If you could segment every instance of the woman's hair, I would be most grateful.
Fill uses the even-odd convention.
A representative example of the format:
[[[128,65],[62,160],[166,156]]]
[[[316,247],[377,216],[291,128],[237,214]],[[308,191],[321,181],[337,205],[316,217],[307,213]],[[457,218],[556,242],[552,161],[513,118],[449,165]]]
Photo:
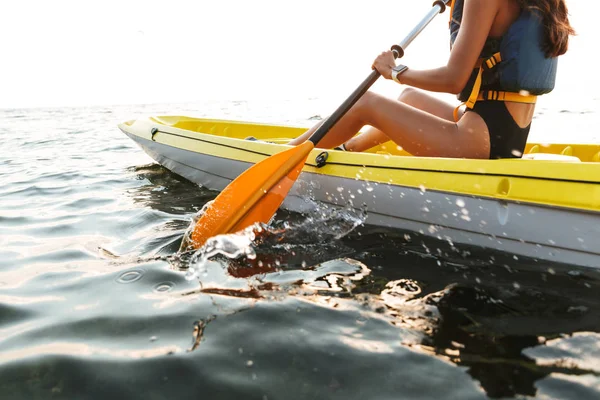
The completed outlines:
[[[569,20],[567,7],[564,0],[516,0],[522,9],[526,8],[537,10],[542,14],[544,25],[546,39],[544,44],[543,49],[547,57],[556,57],[566,53],[568,46],[569,35],[574,35],[575,31],[571,26]]]

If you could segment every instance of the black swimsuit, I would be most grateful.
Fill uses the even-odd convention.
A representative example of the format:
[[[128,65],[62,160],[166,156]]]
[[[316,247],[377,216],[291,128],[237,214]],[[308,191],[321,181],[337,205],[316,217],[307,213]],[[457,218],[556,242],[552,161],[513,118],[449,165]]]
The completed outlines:
[[[501,101],[477,101],[473,109],[468,109],[465,111],[473,111],[480,115],[486,124],[488,129],[490,140],[490,159],[509,158],[521,158],[524,151],[530,129],[531,123],[526,127],[522,128],[516,123],[507,108],[505,102]]]

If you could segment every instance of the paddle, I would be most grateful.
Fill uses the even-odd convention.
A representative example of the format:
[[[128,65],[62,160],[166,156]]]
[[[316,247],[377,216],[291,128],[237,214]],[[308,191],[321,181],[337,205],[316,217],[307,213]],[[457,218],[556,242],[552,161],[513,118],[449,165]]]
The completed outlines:
[[[381,74],[374,69],[368,77],[313,134],[306,142],[269,157],[246,170],[228,185],[209,205],[195,226],[188,244],[195,248],[202,246],[208,238],[220,234],[236,232],[258,222],[268,223],[283,201],[299,175],[310,153],[314,147],[376,81]],[[444,12],[450,0],[435,0],[432,9],[401,43],[392,46],[395,58],[403,57],[404,50],[437,15]]]

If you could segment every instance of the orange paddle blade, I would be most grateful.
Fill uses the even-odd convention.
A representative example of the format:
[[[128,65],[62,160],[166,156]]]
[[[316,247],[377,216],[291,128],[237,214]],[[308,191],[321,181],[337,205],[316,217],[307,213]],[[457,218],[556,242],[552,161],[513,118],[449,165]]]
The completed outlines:
[[[278,182],[263,196],[248,211],[229,232],[236,232],[245,228],[257,222],[268,223],[279,208],[282,203],[301,172],[306,159],[306,156],[302,161],[295,166],[291,171]]]
[[[302,144],[269,157],[246,170],[233,181],[217,196],[197,222],[191,235],[191,243],[196,248],[200,248],[211,236],[238,231],[258,222],[268,223],[281,204],[300,173],[308,156],[314,145],[311,141],[307,141]]]

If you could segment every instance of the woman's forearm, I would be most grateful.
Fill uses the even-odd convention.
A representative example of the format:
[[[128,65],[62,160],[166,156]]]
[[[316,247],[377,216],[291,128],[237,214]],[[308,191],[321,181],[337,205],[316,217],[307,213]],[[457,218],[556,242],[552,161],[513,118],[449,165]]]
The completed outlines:
[[[447,65],[442,67],[426,70],[412,70],[410,68],[399,73],[396,78],[401,83],[428,91],[437,92],[442,92],[456,94],[462,90],[467,83],[472,70],[468,65],[474,65],[475,61],[471,62],[461,57],[461,53],[457,51],[457,54],[452,53]],[[393,79],[392,73],[397,73],[394,71],[395,63],[392,51],[385,51],[376,58],[373,64],[373,68],[377,69],[385,79]]]
[[[466,82],[463,83],[461,78],[457,77],[451,72],[447,66],[426,70],[416,70],[408,69],[398,77],[400,82],[404,84],[425,90],[435,92],[442,92],[456,94],[460,92],[466,84]]]

